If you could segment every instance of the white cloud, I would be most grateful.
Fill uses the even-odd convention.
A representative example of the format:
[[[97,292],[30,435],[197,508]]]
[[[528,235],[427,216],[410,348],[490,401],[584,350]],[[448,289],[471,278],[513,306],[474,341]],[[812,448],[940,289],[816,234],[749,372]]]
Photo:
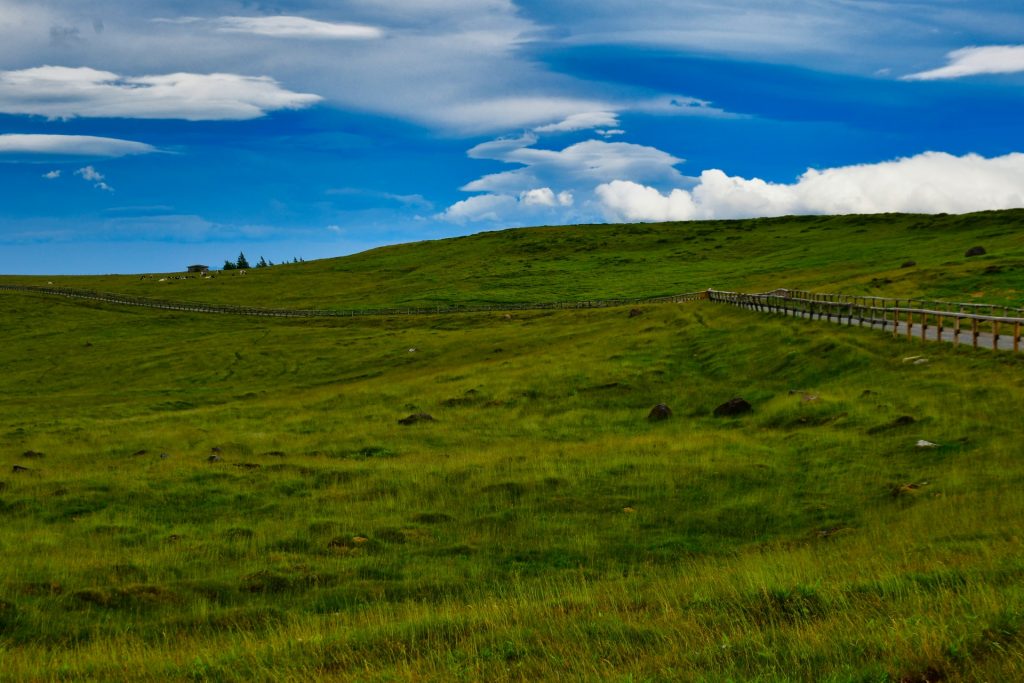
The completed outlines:
[[[610,106],[606,102],[559,96],[525,96],[511,97],[502,95],[463,103],[449,103],[442,114],[447,125],[456,127],[465,132],[476,132],[513,129],[558,120],[562,123],[545,125],[541,128],[558,127],[577,116],[590,116],[579,112]],[[550,128],[547,132],[555,132],[554,128]]]
[[[619,180],[599,185],[594,192],[608,220],[650,221],[733,218],[797,214],[840,214],[898,212],[921,213],[956,213],[1024,207],[1024,154],[1017,153],[991,159],[971,154],[959,157],[944,153],[929,152],[888,162],[807,171],[793,184],[769,183],[756,178],[731,177],[716,169],[703,172],[692,190],[676,189],[667,194],[632,181]]]
[[[485,194],[473,196],[452,205],[446,210],[434,216],[435,219],[448,221],[460,224],[468,222],[499,222],[506,221],[513,217],[536,221],[556,215],[564,215],[565,210],[574,205],[574,194],[569,191],[563,191],[556,194],[551,188],[543,187],[523,191],[517,195],[505,194]]]
[[[618,116],[614,112],[604,111],[593,111],[573,114],[556,123],[552,123],[534,128],[536,133],[565,133],[606,127],[615,128],[619,126]]]
[[[630,181],[617,180],[596,187],[595,192],[605,212],[612,220],[628,222],[651,221],[688,220],[695,215],[695,207],[690,193],[684,190],[674,189],[668,195],[664,195],[656,189]]]
[[[95,188],[112,193],[115,189],[105,182],[105,176],[90,165],[74,171],[74,175],[79,176],[85,181],[93,183]]]
[[[12,160],[16,161],[48,159],[52,161],[53,157],[74,158],[90,157],[95,158],[110,158],[158,152],[156,148],[144,143],[103,137],[71,135],[31,134],[0,134],[0,160]]]
[[[626,85],[599,85],[552,69],[530,50],[530,45],[570,38],[591,13],[612,16],[601,3],[585,12],[558,10],[545,14],[552,23],[543,23],[534,11],[511,0],[336,0],[311,0],[300,3],[302,16],[236,16],[262,3],[149,0],[137,3],[95,0],[86,12],[76,0],[0,0],[0,64],[21,68],[63,60],[69,65],[91,65],[100,72],[125,75],[183,73],[190,77],[211,72],[270,76],[287,101],[265,106],[245,98],[215,109],[207,93],[177,91],[164,105],[172,111],[154,112],[155,103],[140,104],[141,92],[122,92],[131,88],[145,90],[147,83],[101,83],[112,101],[139,113],[108,113],[107,97],[97,113],[79,113],[83,105],[51,107],[47,99],[64,100],[50,90],[29,108],[21,95],[3,97],[12,88],[0,81],[0,107],[13,97],[16,112],[33,111],[49,116],[90,115],[203,118],[253,118],[273,109],[308,106],[318,101],[312,92],[342,109],[386,115],[459,136],[558,125],[573,116],[596,112],[623,113],[645,92]],[[634,4],[625,12],[655,26],[678,20],[679,11],[669,7],[657,11]],[[59,47],[51,44],[48,33],[53,26],[68,28],[78,38]],[[268,45],[275,38],[317,39],[315,45]],[[211,82],[209,90],[219,94],[228,90]],[[95,18],[102,17],[102,35],[95,29]]]
[[[517,205],[515,197],[507,195],[484,194],[470,197],[455,203],[436,217],[440,219],[458,223],[482,221],[500,221],[507,210]]]
[[[693,116],[723,118],[735,118],[736,115],[715,107],[711,102],[696,98],[677,95],[666,95],[657,97],[634,101],[624,104],[623,109],[647,114],[677,116]]]
[[[309,19],[304,17],[293,16],[235,17],[220,17],[215,22],[218,26],[217,31],[224,33],[244,33],[264,36],[288,38],[337,39],[347,40],[380,38],[384,35],[383,31],[376,27],[361,24],[347,23],[334,23]]]
[[[240,120],[257,118],[270,111],[282,109],[299,109],[311,106],[323,99],[316,95],[298,93],[283,89],[273,78],[243,76],[225,73],[202,74],[186,73],[129,77],[85,67],[42,66],[18,71],[0,71],[0,113],[41,115],[51,118],[95,117],[203,120]]]
[[[96,170],[93,166],[89,165],[75,171],[74,174],[80,176],[87,181],[95,181],[97,182],[105,180],[105,176]]]
[[[61,175],[61,170],[57,169],[59,170],[54,170],[46,173],[41,176],[44,178],[50,180],[58,179]]]
[[[468,155],[473,158],[494,160],[523,165],[518,169],[488,175],[467,184],[461,189],[467,191],[517,194],[537,187],[558,186],[575,188],[585,185],[588,189],[596,183],[628,178],[642,182],[672,183],[684,180],[675,168],[682,160],[656,148],[628,143],[587,140],[559,150],[536,149],[537,137],[531,133],[517,138],[505,138],[483,143],[469,150]]]
[[[1001,45],[1003,46],[970,47],[951,52],[947,55],[948,65],[939,68],[904,76],[902,80],[931,80],[950,79],[989,74],[1007,74],[1024,72],[1024,45]]]
[[[548,187],[536,188],[521,192],[518,197],[520,204],[527,207],[551,207],[562,206],[564,207],[573,205],[573,196],[571,192],[565,191],[561,192],[556,195],[552,189]]]

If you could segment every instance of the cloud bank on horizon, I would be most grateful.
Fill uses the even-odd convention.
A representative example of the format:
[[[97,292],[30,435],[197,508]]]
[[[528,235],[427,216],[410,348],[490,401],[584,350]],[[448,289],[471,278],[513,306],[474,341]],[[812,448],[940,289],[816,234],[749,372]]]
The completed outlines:
[[[1001,0],[907,6],[894,0],[858,4],[837,0],[730,0],[678,3],[613,0],[395,0],[391,2],[286,0],[269,12],[239,0],[142,0],[138,3],[0,0],[0,182],[13,191],[1,211],[0,243],[117,243],[156,256],[167,242],[208,244],[213,255],[224,240],[261,239],[307,258],[488,227],[567,222],[686,220],[810,213],[959,212],[1024,206],[1024,158],[1016,144],[1024,130],[1017,112],[1024,106],[1024,10]]]

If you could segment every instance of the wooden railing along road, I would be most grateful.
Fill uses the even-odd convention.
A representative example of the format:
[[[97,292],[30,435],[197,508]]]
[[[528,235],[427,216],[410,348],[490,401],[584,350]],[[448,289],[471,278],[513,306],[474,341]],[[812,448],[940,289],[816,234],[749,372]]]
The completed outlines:
[[[888,298],[859,295],[829,294],[780,289],[770,292],[754,294],[708,290],[708,299],[713,302],[730,304],[766,313],[775,313],[852,325],[878,327],[893,334],[929,341],[946,341],[955,344],[968,343],[974,348],[982,347],[1020,352],[1024,309],[990,304],[946,302],[916,299]]]
[[[23,292],[174,311],[288,318],[385,316],[542,310],[605,308],[630,305],[689,302],[702,300],[733,305],[757,311],[882,329],[896,336],[969,344],[975,348],[982,347],[1020,352],[1024,327],[1024,309],[998,305],[822,293],[782,289],[757,294],[721,291],[712,289],[670,296],[525,304],[501,304],[470,306],[444,306],[409,308],[339,309],[278,309],[192,302],[180,302],[70,288],[15,285],[0,285],[0,290]]]

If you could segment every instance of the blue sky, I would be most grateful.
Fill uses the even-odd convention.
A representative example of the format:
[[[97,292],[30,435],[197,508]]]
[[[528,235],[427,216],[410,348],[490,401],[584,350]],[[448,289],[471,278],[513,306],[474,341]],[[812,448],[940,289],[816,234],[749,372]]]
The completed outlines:
[[[188,263],[220,264],[240,252],[274,261],[335,256],[375,246],[523,225],[890,211],[959,212],[1024,206],[1024,9],[1017,0],[647,0],[387,0],[230,1],[0,0],[0,273],[83,273],[181,270]]]

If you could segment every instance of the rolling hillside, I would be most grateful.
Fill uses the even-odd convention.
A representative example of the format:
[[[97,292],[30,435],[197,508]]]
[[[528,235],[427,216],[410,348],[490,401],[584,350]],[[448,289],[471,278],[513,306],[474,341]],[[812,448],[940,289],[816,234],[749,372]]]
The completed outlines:
[[[1022,559],[1021,358],[901,338],[701,302],[587,310],[297,320],[185,314],[0,291],[0,364],[0,678],[7,680],[299,680],[988,681],[1024,679],[1024,563]],[[785,285],[1017,301],[1024,286],[1024,211],[963,217],[845,217],[677,225],[540,228],[387,248],[345,258],[253,271],[244,277],[162,282],[135,277],[59,278],[61,284],[166,297],[281,306],[513,302],[669,293],[710,285],[753,289]],[[753,409],[736,416],[715,415],[716,407],[740,395]],[[647,419],[659,402],[672,409],[667,421]],[[990,253],[967,259],[962,252],[977,243]]]
[[[339,308],[540,302],[659,296],[708,288],[754,291],[784,287],[888,296],[975,297],[996,303],[1020,302],[1024,269],[1024,209],[957,216],[902,215],[797,217],[735,221],[624,225],[593,225],[507,230],[458,238],[386,247],[346,257],[249,270],[246,276],[219,273],[217,279],[161,280],[162,274],[140,280],[140,275],[83,277],[0,277],[0,282],[62,285],[157,298],[268,307]],[[985,256],[965,258],[965,251],[980,244],[989,252]],[[909,260],[917,266],[900,268]]]

